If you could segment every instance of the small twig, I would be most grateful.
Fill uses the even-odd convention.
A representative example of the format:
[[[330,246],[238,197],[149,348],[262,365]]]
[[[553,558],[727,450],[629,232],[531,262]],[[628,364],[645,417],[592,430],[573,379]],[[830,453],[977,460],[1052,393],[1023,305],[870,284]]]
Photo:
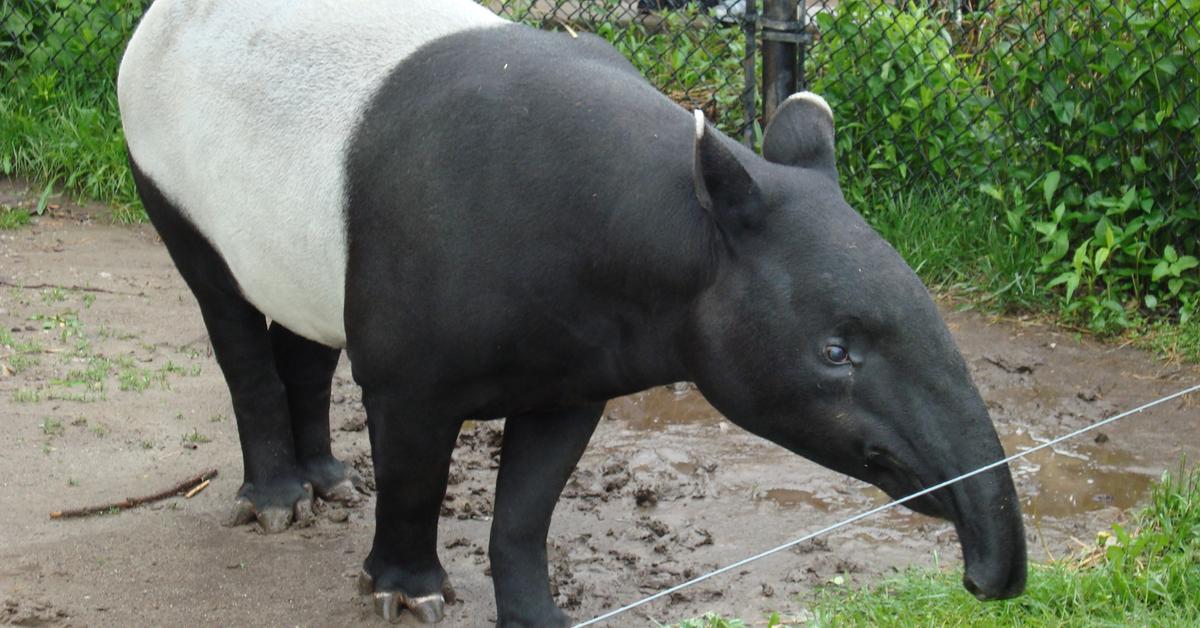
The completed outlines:
[[[187,492],[184,496],[186,499],[190,499],[194,496],[202,491],[210,485],[211,481],[207,479],[202,482]]]
[[[46,284],[19,284],[0,279],[0,286],[4,286],[26,290],[49,289],[57,288],[62,290],[100,293],[124,296],[144,296],[144,293],[136,293],[73,285],[68,286],[64,285]]]
[[[211,469],[181,482],[166,490],[145,497],[132,497],[116,502],[83,508],[51,512],[50,519],[59,519],[83,517],[110,512],[116,510],[125,510],[149,503],[160,501],[193,490],[190,496],[207,485],[210,480],[218,475],[218,469]]]

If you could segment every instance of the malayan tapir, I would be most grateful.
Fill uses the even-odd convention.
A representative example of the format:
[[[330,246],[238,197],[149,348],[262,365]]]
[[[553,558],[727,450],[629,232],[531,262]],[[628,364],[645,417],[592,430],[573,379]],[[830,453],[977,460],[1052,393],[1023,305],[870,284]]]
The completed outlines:
[[[360,584],[386,619],[407,609],[424,621],[439,620],[453,593],[437,554],[436,532],[453,446],[464,419],[506,418],[489,551],[500,625],[555,626],[569,622],[551,598],[545,540],[556,501],[611,397],[677,381],[693,381],[711,403],[737,425],[819,463],[901,496],[1002,457],[1000,442],[961,357],[924,286],[899,256],[844,200],[836,179],[833,114],[820,96],[801,92],[785,101],[765,131],[761,158],[654,90],[618,52],[594,36],[544,32],[503,20],[470,0],[156,0],[145,14],[120,65],[119,99],[133,172],[145,209],[199,305],[234,405],[245,468],[232,519],[277,532],[308,513],[313,499],[353,501],[359,478],[331,454],[328,419],[331,379],[343,347],[363,393],[377,486],[376,531]],[[1027,573],[1022,519],[1009,470],[1001,467],[910,503],[910,508],[954,521],[963,547],[966,588],[983,600],[1020,594]]]

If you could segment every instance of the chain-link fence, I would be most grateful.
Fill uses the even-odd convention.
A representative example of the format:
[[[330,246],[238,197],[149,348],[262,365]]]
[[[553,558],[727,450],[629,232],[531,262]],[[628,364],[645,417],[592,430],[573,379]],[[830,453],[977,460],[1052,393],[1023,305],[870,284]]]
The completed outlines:
[[[1085,183],[1118,182],[1154,190],[1156,199],[1194,197],[1200,189],[1200,109],[1197,104],[1200,0],[1037,0],[1018,2],[963,0],[799,0],[795,21],[783,26],[766,21],[766,30],[791,31],[801,53],[800,83],[827,96],[838,115],[840,160],[846,177],[877,184],[920,181],[968,182],[999,198],[1012,192],[1004,188],[1023,174],[1053,171]],[[666,94],[687,108],[700,108],[728,132],[751,142],[763,107],[758,94],[763,4],[783,4],[782,0],[480,0],[502,16],[548,29],[595,32],[611,42]],[[109,87],[125,40],[148,0],[0,0],[0,53],[5,89],[48,91],[65,84]]]

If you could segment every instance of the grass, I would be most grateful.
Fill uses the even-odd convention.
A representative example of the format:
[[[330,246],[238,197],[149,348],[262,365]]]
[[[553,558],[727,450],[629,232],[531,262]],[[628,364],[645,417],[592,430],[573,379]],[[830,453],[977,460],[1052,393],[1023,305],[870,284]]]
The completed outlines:
[[[1153,489],[1149,505],[1134,515],[1128,527],[1113,523],[1111,533],[1101,534],[1096,548],[1057,563],[1033,566],[1026,594],[1013,600],[980,604],[960,586],[961,573],[913,571],[868,589],[853,592],[825,591],[814,608],[820,625],[880,625],[994,626],[999,625],[1057,626],[1108,625],[1200,625],[1200,471],[1195,470],[1165,475]]]
[[[32,220],[32,215],[28,210],[4,206],[0,206],[0,230],[16,230],[28,224]]]
[[[182,443],[202,444],[211,442],[211,438],[198,432],[197,428],[192,430],[193,431],[184,434],[182,438]]]
[[[1008,601],[980,603],[961,587],[961,571],[914,569],[875,585],[856,591],[834,586],[816,593],[812,602],[813,626],[950,626],[973,627],[1010,626],[1200,626],[1200,468],[1165,475],[1153,489],[1148,506],[1133,515],[1128,525],[1113,524],[1110,532],[1100,533],[1094,547],[1052,564],[1032,564],[1026,594]],[[721,628],[741,626],[733,620],[708,616],[677,624],[678,628]]]
[[[144,221],[128,167],[114,91],[110,85],[76,85],[64,80],[47,89],[21,88],[3,91],[0,100],[0,160],[0,172],[49,183],[81,198],[90,198],[113,205],[117,221]]]

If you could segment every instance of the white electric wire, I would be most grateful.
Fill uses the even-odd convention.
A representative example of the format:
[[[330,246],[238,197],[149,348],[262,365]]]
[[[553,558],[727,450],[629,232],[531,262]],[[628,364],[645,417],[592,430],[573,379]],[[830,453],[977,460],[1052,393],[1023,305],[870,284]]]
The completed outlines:
[[[891,502],[874,508],[791,541],[707,573],[586,621],[576,624],[574,628],[589,626],[612,618],[638,607],[742,566],[861,520],[908,501],[935,491],[1080,435],[1134,414],[1140,413],[1150,408],[1200,390],[1200,385],[1196,385],[1102,420],[1093,424],[989,464]]]

